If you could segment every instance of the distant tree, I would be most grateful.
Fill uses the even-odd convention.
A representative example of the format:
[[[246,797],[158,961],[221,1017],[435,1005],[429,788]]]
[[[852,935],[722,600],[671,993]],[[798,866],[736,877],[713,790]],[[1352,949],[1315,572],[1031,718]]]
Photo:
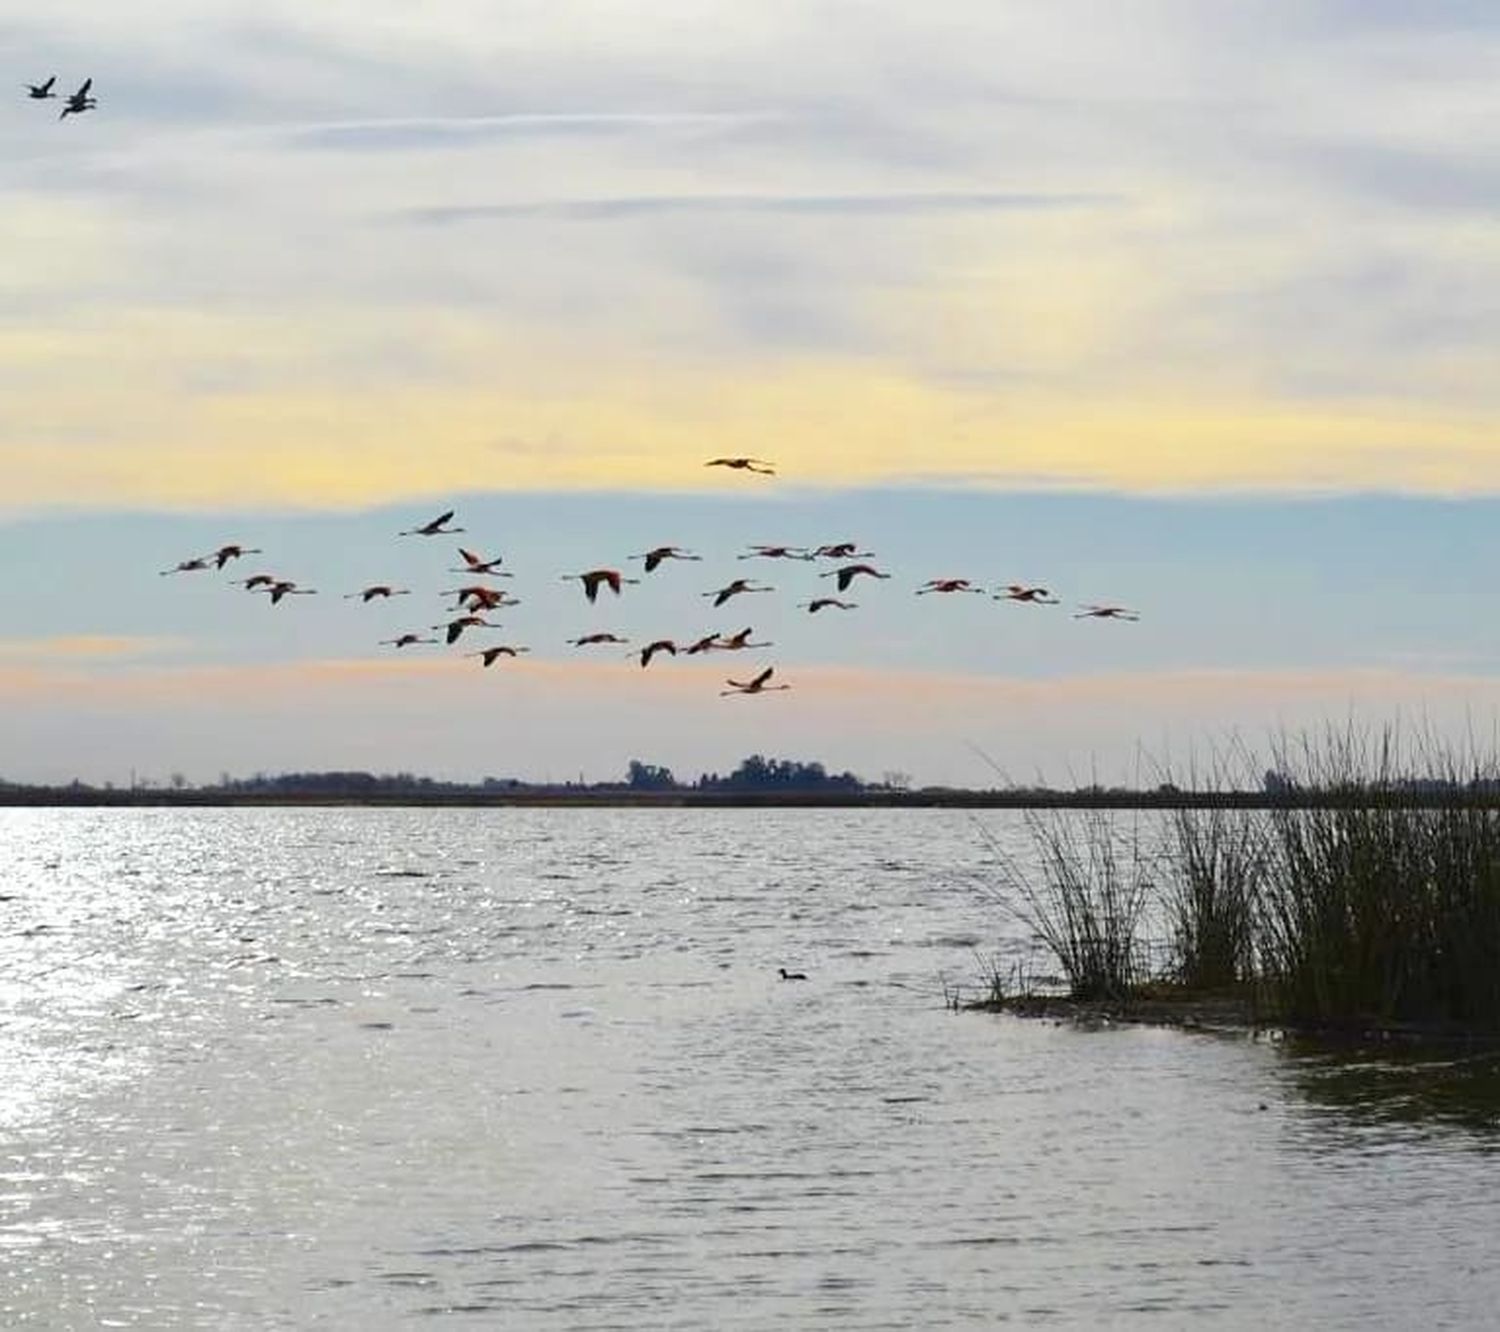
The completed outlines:
[[[664,790],[674,788],[677,784],[670,768],[660,765],[649,764],[633,759],[628,764],[627,783],[633,790]]]

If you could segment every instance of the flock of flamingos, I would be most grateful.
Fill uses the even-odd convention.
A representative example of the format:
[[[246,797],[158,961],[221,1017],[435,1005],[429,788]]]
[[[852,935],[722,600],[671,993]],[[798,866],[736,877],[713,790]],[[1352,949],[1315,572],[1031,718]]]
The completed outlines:
[[[463,567],[449,570],[468,580],[440,594],[454,599],[448,620],[429,627],[429,632],[441,631],[441,639],[414,630],[380,642],[397,650],[419,645],[457,644],[468,630],[502,628],[484,616],[520,604],[507,590],[486,580],[512,577],[500,556],[489,558],[459,546]],[[809,548],[754,544],[736,558],[833,563],[818,576],[835,580],[837,595],[820,595],[798,605],[810,613],[855,611],[858,604],[841,598],[858,579],[887,580],[893,576],[868,562],[875,556],[849,541]],[[711,633],[689,643],[660,638],[631,649],[644,669],[660,654],[694,656],[711,652],[768,648],[774,644],[754,641],[752,628],[733,634]],[[992,593],[962,576],[931,578],[916,589],[916,595],[974,594],[1031,605],[1057,605],[1059,600],[1044,587],[1009,584]],[[602,588],[619,597],[624,587],[642,581],[615,568],[602,567],[562,575],[562,581],[579,583],[587,602],[595,604]],[[164,576],[222,570],[231,562],[263,551],[233,542],[159,572]],[[235,581],[236,586],[267,595],[274,606],[290,596],[315,595],[317,590],[264,571]],[[775,667],[767,666],[746,680],[727,679],[721,696],[756,695],[792,688],[786,683],[771,683]],[[662,545],[628,557],[641,562],[643,574],[650,575],[667,561],[699,561],[703,557],[673,545]],[[700,592],[717,610],[737,596],[773,592],[775,588],[737,577],[721,587]],[[398,532],[398,536],[438,537],[462,534],[466,529],[451,525],[456,513],[450,510],[426,523]],[[776,475],[774,465],[753,457],[714,458],[703,465],[768,476]],[[1136,621],[1140,616],[1123,606],[1091,604],[1080,607],[1073,618]],[[411,590],[380,582],[343,595],[366,603],[410,594]],[[503,642],[468,654],[489,667],[502,657],[515,658],[531,649]],[[610,632],[589,632],[568,641],[572,647],[630,646],[629,640]]]

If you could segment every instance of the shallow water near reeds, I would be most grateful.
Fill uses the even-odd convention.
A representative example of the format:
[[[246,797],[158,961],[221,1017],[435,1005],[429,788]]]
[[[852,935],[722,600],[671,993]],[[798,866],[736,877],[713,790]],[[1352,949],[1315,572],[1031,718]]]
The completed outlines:
[[[0,1326],[32,1327],[980,1328],[994,1326],[1491,1326],[1500,1300],[1500,1063],[1469,1052],[1419,1059],[1151,1029],[1081,1029],[945,1009],[944,984],[978,989],[979,958],[1016,956],[1023,932],[994,899],[992,852],[969,815],[942,811],[298,810],[0,811]],[[1025,849],[1016,817],[984,815],[1000,845]],[[807,983],[778,981],[779,966],[808,972]]]

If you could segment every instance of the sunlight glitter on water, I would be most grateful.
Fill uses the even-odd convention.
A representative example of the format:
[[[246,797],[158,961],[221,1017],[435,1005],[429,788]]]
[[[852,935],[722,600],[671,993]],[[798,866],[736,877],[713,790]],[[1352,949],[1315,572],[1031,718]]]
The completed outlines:
[[[1248,1041],[1141,1030],[1090,1031],[945,1011],[944,984],[979,985],[977,957],[1021,947],[1019,927],[982,891],[992,857],[967,815],[924,812],[205,810],[201,811],[0,811],[7,875],[0,903],[0,1313],[6,1326],[400,1327],[414,1320],[539,1327],[988,1327],[1007,1317],[1018,1324],[1481,1325],[1500,1297],[1486,1250],[1500,1215],[1489,1173],[1499,1139],[1483,1066],[1422,1071]],[[808,971],[808,983],[780,983],[778,966]],[[999,816],[989,826],[1014,840],[1019,826]]]

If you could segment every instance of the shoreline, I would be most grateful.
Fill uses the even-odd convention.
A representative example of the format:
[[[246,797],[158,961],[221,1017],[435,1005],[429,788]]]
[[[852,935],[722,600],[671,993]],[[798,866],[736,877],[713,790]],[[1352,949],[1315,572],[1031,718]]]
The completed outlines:
[[[1439,1023],[1390,1023],[1380,1022],[1300,1023],[1257,1013],[1252,1000],[1245,996],[1217,994],[1149,995],[1123,1000],[1075,1000],[1063,995],[1027,995],[955,1003],[958,1011],[1001,1014],[1024,1019],[1066,1022],[1087,1029],[1111,1026],[1150,1026],[1220,1035],[1314,1042],[1321,1045],[1421,1049],[1452,1048],[1483,1048],[1500,1054],[1500,1033]]]

